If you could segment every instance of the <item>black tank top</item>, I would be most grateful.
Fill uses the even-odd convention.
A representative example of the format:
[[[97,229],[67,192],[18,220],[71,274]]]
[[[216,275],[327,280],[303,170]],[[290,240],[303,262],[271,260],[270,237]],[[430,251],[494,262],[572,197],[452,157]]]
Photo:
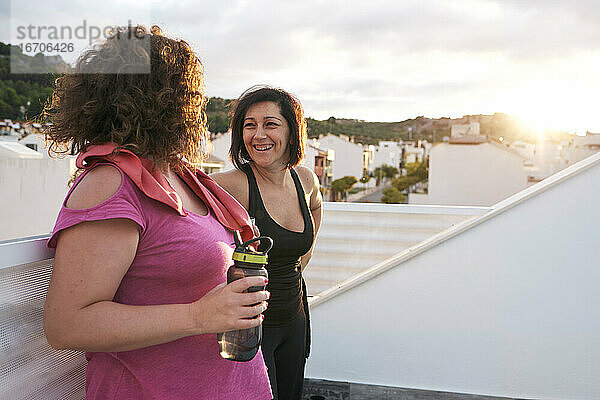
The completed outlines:
[[[249,187],[249,215],[254,218],[261,235],[270,236],[273,240],[273,247],[268,254],[268,263],[266,267],[269,275],[267,289],[271,294],[268,309],[264,312],[265,318],[263,325],[268,326],[280,326],[285,325],[292,321],[302,309],[302,300],[303,296],[300,257],[309,251],[312,245],[314,237],[313,220],[306,201],[305,194],[298,176],[294,169],[289,169],[296,188],[297,196],[303,216],[304,228],[303,232],[295,232],[284,228],[272,219],[265,208],[253,171],[249,164],[244,164],[241,169],[247,175]],[[257,250],[263,251],[265,247],[261,244]]]

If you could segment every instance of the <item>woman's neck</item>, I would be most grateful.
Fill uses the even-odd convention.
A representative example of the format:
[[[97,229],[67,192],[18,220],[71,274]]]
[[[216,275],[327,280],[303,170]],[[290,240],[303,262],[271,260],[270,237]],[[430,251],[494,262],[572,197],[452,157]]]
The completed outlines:
[[[178,179],[178,175],[175,169],[169,166],[169,165],[165,163],[164,165],[159,166],[155,164],[155,166],[157,169],[172,187],[174,188],[175,182]],[[153,158],[148,157],[150,159],[154,162]]]
[[[252,162],[250,164],[256,176],[262,180],[274,185],[283,186],[285,181],[287,168],[285,166],[281,167],[269,168],[259,167],[256,163]]]

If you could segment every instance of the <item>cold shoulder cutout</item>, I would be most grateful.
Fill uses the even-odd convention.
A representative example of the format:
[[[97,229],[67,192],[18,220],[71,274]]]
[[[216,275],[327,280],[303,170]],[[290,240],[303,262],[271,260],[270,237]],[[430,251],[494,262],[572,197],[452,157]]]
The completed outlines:
[[[123,177],[117,168],[109,164],[104,164],[96,167],[87,172],[84,178],[80,179],[74,185],[64,205],[70,209],[82,209],[94,207],[113,197],[121,186]]]

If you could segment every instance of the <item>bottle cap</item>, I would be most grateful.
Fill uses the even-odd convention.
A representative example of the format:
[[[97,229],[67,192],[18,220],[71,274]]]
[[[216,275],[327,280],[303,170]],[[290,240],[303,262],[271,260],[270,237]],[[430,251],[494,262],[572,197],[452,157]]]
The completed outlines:
[[[242,243],[239,237],[239,232],[235,231],[234,236],[236,247],[233,254],[232,260],[245,263],[247,267],[259,268],[267,264],[268,260],[267,252],[272,248],[273,242],[270,237],[264,236],[257,237]],[[268,248],[263,252],[254,251],[254,250],[248,247],[252,243],[258,241],[264,241],[262,240],[269,242]]]
[[[267,264],[268,256],[259,253],[255,254],[243,252],[239,252],[236,250],[233,255],[233,260],[242,262],[258,264],[262,265]]]

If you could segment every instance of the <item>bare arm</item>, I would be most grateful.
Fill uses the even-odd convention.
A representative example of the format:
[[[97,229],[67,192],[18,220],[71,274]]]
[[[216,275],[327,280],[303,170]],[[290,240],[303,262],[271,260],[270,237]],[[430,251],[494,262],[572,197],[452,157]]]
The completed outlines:
[[[134,259],[139,239],[138,225],[127,219],[111,219],[78,224],[61,232],[58,240],[52,277],[49,286],[44,312],[44,327],[48,341],[53,347],[92,351],[126,351],[171,341],[186,336],[205,333],[214,333],[257,326],[263,320],[260,315],[266,307],[265,301],[268,296],[267,292],[241,293],[250,286],[263,284],[263,277],[244,278],[229,285],[221,284],[196,302],[185,304],[146,306],[133,306],[116,303],[112,300],[121,280]],[[112,195],[120,186],[120,174],[111,167],[99,167],[87,175],[74,191],[67,205],[72,208],[86,208],[99,203]]]
[[[310,200],[308,205],[314,222],[314,239],[311,248],[306,254],[301,257],[301,272],[305,269],[312,256],[313,251],[316,241],[317,234],[320,228],[322,217],[322,196],[319,189],[320,187],[318,179],[314,173],[309,168],[303,168],[305,173],[306,180],[302,179],[308,184],[305,187],[310,184],[312,188],[310,196]]]

